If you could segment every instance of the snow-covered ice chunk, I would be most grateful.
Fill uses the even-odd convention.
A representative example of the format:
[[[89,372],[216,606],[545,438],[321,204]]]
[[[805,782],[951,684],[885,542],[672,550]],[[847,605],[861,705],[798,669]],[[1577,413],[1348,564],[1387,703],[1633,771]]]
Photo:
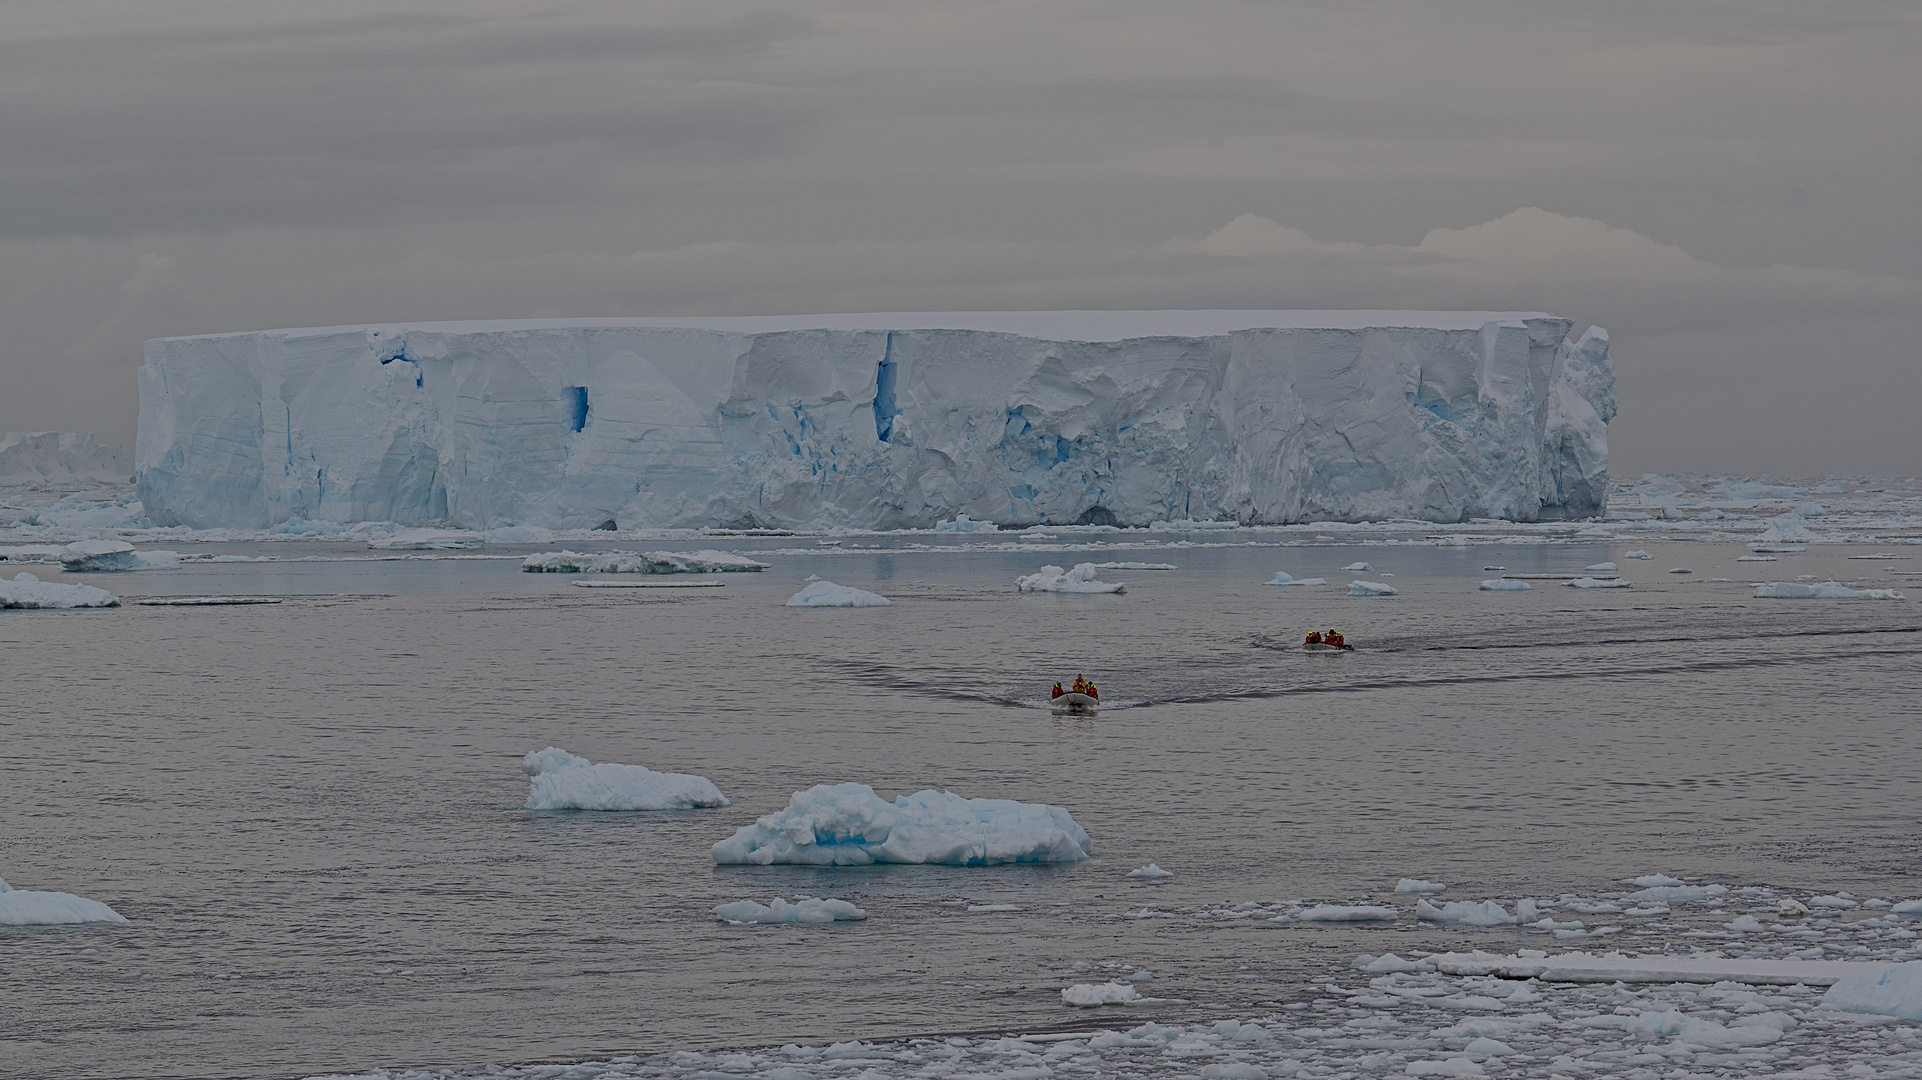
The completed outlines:
[[[1892,914],[1922,918],[1922,899],[1894,903],[1890,909]]]
[[[1140,993],[1131,983],[1109,982],[1102,984],[1080,984],[1064,988],[1061,992],[1063,1003],[1077,1007],[1093,1007],[1126,1004],[1140,1000]]]
[[[1614,574],[1619,568],[1617,564],[1611,561],[1606,561],[1594,564],[1583,568],[1592,573],[1603,573]]]
[[[847,783],[831,786],[819,785],[794,795],[785,810],[763,816],[713,847],[713,859],[720,864],[860,865],[890,863],[978,866],[1017,863],[1077,862],[1088,858],[1092,850],[1088,835],[1063,807],[1000,799],[968,798],[929,789],[886,802],[865,784]]]
[[[1748,554],[1737,557],[1737,562],[1773,562],[1778,561],[1777,557],[1772,555],[1752,554]]]
[[[1645,550],[1638,549],[1624,553],[1623,558],[1635,560],[1650,560],[1654,558],[1651,553]]]
[[[530,793],[525,807],[532,810],[645,811],[728,806],[729,802],[708,778],[689,774],[657,772],[638,765],[608,763],[596,764],[553,746],[527,755],[521,766],[530,778]]]
[[[1373,596],[1393,596],[1398,595],[1398,590],[1387,584],[1356,579],[1350,582],[1348,589],[1350,595],[1366,597]]]
[[[790,924],[799,923],[824,924],[840,921],[859,921],[867,918],[867,912],[850,902],[837,899],[804,898],[791,903],[777,896],[769,906],[746,900],[716,906],[713,911],[719,920],[736,924]]]
[[[1358,561],[1339,568],[1344,572],[1358,573],[1365,572],[1372,572],[1374,569],[1371,564],[1363,561]]]
[[[1622,883],[1634,885],[1640,888],[1669,887],[1680,886],[1686,884],[1683,880],[1662,874],[1651,874],[1626,880]]]
[[[1761,533],[1754,543],[1767,545],[1774,544],[1800,544],[1820,541],[1820,537],[1809,529],[1800,518],[1793,514],[1784,514],[1772,520],[1771,525]]]
[[[1094,564],[1098,570],[1172,571],[1179,568],[1173,564],[1133,561],[1112,561]]]
[[[1365,954],[1357,958],[1356,966],[1366,972],[1373,974],[1385,974],[1431,972],[1435,970],[1435,965],[1429,961],[1417,959],[1404,959],[1393,953],[1377,957]]]
[[[992,521],[971,519],[967,513],[960,513],[954,519],[937,521],[934,528],[938,532],[969,533],[992,533],[998,531],[998,525]]]
[[[1768,582],[1759,584],[1755,587],[1753,595],[1757,598],[1905,600],[1905,595],[1895,589],[1854,589],[1832,581],[1823,583],[1783,582]]]
[[[180,559],[177,553],[170,551],[137,551],[133,545],[120,541],[96,539],[75,542],[62,548],[58,557],[63,571],[76,572],[159,570],[172,570],[180,568]]]
[[[1727,895],[1729,891],[1727,886],[1716,884],[1701,886],[1678,884],[1650,886],[1629,894],[1625,899],[1631,902],[1667,904],[1690,903]]]
[[[0,608],[33,609],[64,609],[117,607],[120,601],[113,594],[90,585],[41,582],[34,574],[20,571],[11,582],[0,577]]]
[[[1631,583],[1625,579],[1619,578],[1600,579],[1592,577],[1581,577],[1564,582],[1567,586],[1585,589],[1602,589],[1631,588]]]
[[[1514,924],[1518,922],[1517,916],[1511,914],[1498,902],[1494,900],[1479,902],[1461,901],[1449,902],[1438,907],[1423,899],[1417,902],[1416,912],[1419,919],[1450,924],[1483,927]]]
[[[1831,1009],[1888,1016],[1914,1021],[1922,1021],[1922,961],[1909,961],[1851,973],[1835,982],[1823,996],[1822,1005]]]
[[[767,569],[769,565],[742,556],[711,550],[675,553],[644,551],[597,553],[579,553],[563,550],[529,555],[522,561],[522,570],[529,572],[647,574],[732,572],[753,572]]]
[[[878,594],[824,580],[816,580],[788,598],[784,605],[791,607],[827,608],[846,608],[891,606],[891,600]]]
[[[1755,916],[1746,914],[1724,924],[1726,929],[1740,933],[1759,932],[1765,929],[1764,925]]]
[[[1343,923],[1366,922],[1394,922],[1399,916],[1399,910],[1390,906],[1318,904],[1301,912],[1298,918],[1304,922],[1334,922]]]
[[[1433,895],[1447,890],[1447,885],[1443,883],[1411,878],[1401,878],[1395,889],[1396,894]]]
[[[1016,578],[1016,587],[1020,592],[1107,593],[1117,594],[1126,592],[1125,583],[1108,583],[1097,580],[1097,566],[1092,563],[1081,563],[1069,570],[1053,565],[1043,566],[1037,573]]]
[[[1290,575],[1284,572],[1279,572],[1265,584],[1277,586],[1317,586],[1326,584],[1325,579],[1317,577],[1313,578],[1295,579]]]
[[[17,926],[31,926],[88,923],[125,923],[129,921],[103,903],[65,892],[26,890],[15,890],[0,878],[0,925]]]
[[[1531,587],[1527,581],[1499,578],[1482,580],[1479,587],[1480,591],[1528,591]]]
[[[1148,865],[1131,871],[1128,876],[1132,878],[1150,880],[1164,879],[1174,876],[1173,872],[1161,868],[1153,862]]]

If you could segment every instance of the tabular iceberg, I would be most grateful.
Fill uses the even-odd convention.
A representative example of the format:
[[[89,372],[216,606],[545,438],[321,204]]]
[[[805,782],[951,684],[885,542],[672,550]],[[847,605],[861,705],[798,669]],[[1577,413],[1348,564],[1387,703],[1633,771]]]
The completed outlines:
[[[1607,333],[1596,327],[1571,342],[1569,321],[1544,314],[1479,312],[1081,311],[445,323],[288,330],[149,340],[140,374],[139,495],[154,522],[199,527],[268,527],[291,519],[446,523],[465,528],[746,526],[904,528],[954,521],[1144,525],[1160,522],[1586,517],[1602,512],[1607,488],[1606,424],[1616,411]]]

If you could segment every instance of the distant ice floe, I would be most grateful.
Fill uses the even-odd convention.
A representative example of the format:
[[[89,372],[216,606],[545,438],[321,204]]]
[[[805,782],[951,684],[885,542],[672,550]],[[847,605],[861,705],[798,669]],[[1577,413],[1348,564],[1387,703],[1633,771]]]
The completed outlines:
[[[1164,571],[1170,571],[1178,569],[1175,564],[1132,561],[1113,561],[1094,564],[1098,570]]]
[[[850,608],[891,606],[891,600],[878,594],[824,580],[815,580],[788,598],[784,605],[790,607],[823,608]]]
[[[1143,998],[1133,984],[1118,982],[1109,982],[1104,984],[1079,984],[1065,988],[1060,992],[1064,1004],[1076,1007],[1098,1007],[1108,1005],[1120,1005],[1138,1002]]]
[[[466,550],[480,547],[488,539],[488,533],[460,530],[403,529],[383,537],[374,537],[367,540],[367,547],[374,550],[421,551],[452,550]]]
[[[1369,562],[1358,561],[1339,568],[1343,572],[1359,573],[1364,572],[1372,572],[1374,568]]]
[[[1416,903],[1416,914],[1418,919],[1446,924],[1485,927],[1515,924],[1521,921],[1517,915],[1511,914],[1497,901],[1490,900],[1478,902],[1466,901],[1448,902],[1438,907],[1423,898]]]
[[[1266,584],[1276,586],[1318,586],[1327,584],[1325,579],[1319,577],[1302,579],[1294,579],[1288,573],[1278,571]]]
[[[1484,579],[1479,586],[1480,591],[1528,591],[1531,587],[1527,581],[1498,578],[1496,579]]]
[[[840,921],[858,921],[867,919],[869,913],[850,902],[837,899],[803,898],[792,904],[777,896],[769,906],[743,900],[718,906],[712,910],[719,920],[735,924],[825,924]]]
[[[729,806],[729,800],[705,777],[688,774],[657,772],[638,765],[608,763],[596,764],[553,746],[527,755],[521,767],[530,778],[530,791],[526,806],[529,810],[648,811]]]
[[[121,541],[94,539],[79,541],[65,546],[58,557],[63,571],[78,572],[155,570],[175,570],[180,566],[180,557],[173,551],[138,551],[133,545]]]
[[[1411,894],[1420,895],[1437,894],[1446,890],[1448,886],[1443,883],[1411,878],[1401,878],[1395,889],[1395,893],[1405,895]]]
[[[1398,590],[1387,584],[1357,579],[1350,582],[1348,588],[1349,595],[1361,597],[1382,597],[1398,595]]]
[[[1893,589],[1857,589],[1842,585],[1834,581],[1822,583],[1782,582],[1769,582],[1758,584],[1752,593],[1755,598],[1905,600],[1905,594]]]
[[[1131,878],[1147,880],[1160,880],[1175,876],[1173,872],[1160,868],[1157,864],[1152,863],[1132,871],[1127,875]]]
[[[640,574],[706,573],[717,572],[751,572],[765,570],[769,565],[742,556],[711,550],[676,553],[641,551],[601,553],[580,553],[565,550],[528,555],[522,562],[522,570],[530,572]]]
[[[997,864],[1077,862],[1089,858],[1092,849],[1088,834],[1063,807],[1000,799],[968,798],[928,789],[885,802],[867,784],[847,783],[831,786],[819,785],[794,795],[785,810],[766,815],[713,846],[713,859],[720,864],[862,865],[884,863],[984,866]]]
[[[41,582],[36,576],[28,572],[19,572],[11,582],[0,577],[0,609],[58,609],[103,608],[121,606],[118,598],[105,590],[90,585]]]
[[[1602,573],[1615,574],[1619,569],[1617,564],[1611,561],[1605,561],[1599,563],[1593,564],[1583,568],[1592,574]]]
[[[15,890],[0,878],[0,926],[36,926],[90,923],[125,923],[129,921],[103,903],[65,892]]]
[[[1653,555],[1649,551],[1639,549],[1626,552],[1622,557],[1625,559],[1638,560],[1649,560],[1653,559]]]
[[[1392,906],[1319,904],[1303,910],[1297,918],[1303,922],[1366,923],[1375,922],[1394,922],[1399,918],[1400,910]]]
[[[1099,594],[1120,594],[1126,591],[1125,583],[1110,583],[1097,580],[1098,567],[1092,563],[1079,563],[1069,571],[1054,565],[1043,566],[1037,573],[1016,578],[1016,586],[1018,591]]]
[[[1566,586],[1584,589],[1623,589],[1632,587],[1628,580],[1621,578],[1600,579],[1592,577],[1581,577],[1564,582]]]
[[[960,513],[955,519],[937,521],[933,531],[955,533],[995,533],[999,527],[994,521],[972,519],[965,513]]]

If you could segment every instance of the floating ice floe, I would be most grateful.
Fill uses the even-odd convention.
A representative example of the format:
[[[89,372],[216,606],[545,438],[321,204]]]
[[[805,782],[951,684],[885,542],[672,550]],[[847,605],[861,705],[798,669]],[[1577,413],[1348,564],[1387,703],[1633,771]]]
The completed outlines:
[[[1618,571],[1619,568],[1617,564],[1611,561],[1606,561],[1587,566],[1583,569],[1592,573],[1607,573],[1612,574]]]
[[[1773,562],[1778,561],[1777,557],[1772,555],[1752,554],[1748,554],[1737,557],[1737,562]]]
[[[1339,568],[1343,571],[1355,573],[1366,572],[1372,572],[1374,569],[1370,563],[1358,561]]]
[[[1892,914],[1922,918],[1922,899],[1916,899],[1893,904],[1890,910]]]
[[[1757,598],[1905,600],[1905,594],[1893,589],[1856,589],[1830,581],[1825,583],[1779,582],[1769,582],[1757,584],[1752,595]]]
[[[1399,916],[1399,910],[1390,906],[1318,904],[1303,911],[1296,917],[1303,922],[1329,922],[1344,923],[1367,922],[1395,922]]]
[[[113,540],[93,539],[79,541],[65,546],[58,556],[62,569],[71,572],[158,570],[173,570],[180,566],[180,557],[173,551],[140,552],[131,544]]]
[[[1374,596],[1393,596],[1398,595],[1398,590],[1387,584],[1356,579],[1351,581],[1348,587],[1348,591],[1351,596],[1369,597]]]
[[[1063,1003],[1077,1007],[1093,1007],[1134,1003],[1141,1000],[1141,995],[1133,984],[1118,982],[1109,982],[1104,984],[1080,984],[1064,988],[1061,992]]]
[[[41,582],[34,574],[20,571],[11,582],[0,577],[0,609],[64,609],[117,607],[120,601],[113,594],[90,585]]]
[[[967,533],[992,533],[998,531],[998,525],[992,521],[971,519],[967,513],[960,513],[952,520],[942,520],[935,523],[934,530],[938,532]]]
[[[1037,573],[1017,578],[1016,586],[1019,591],[1040,592],[1085,593],[1093,594],[1102,593],[1120,594],[1126,591],[1125,583],[1109,583],[1096,580],[1097,568],[1094,563],[1081,563],[1069,570],[1053,565],[1043,566]]]
[[[1501,578],[1482,580],[1478,589],[1485,591],[1528,591],[1532,587],[1525,581]]]
[[[741,556],[713,550],[675,553],[643,551],[599,553],[580,553],[565,550],[528,555],[522,562],[522,570],[529,572],[643,574],[750,572],[765,570],[770,565]]]
[[[825,924],[840,921],[858,921],[867,919],[867,912],[850,902],[837,899],[804,898],[792,903],[777,897],[769,905],[743,900],[718,906],[712,910],[719,920],[735,924]]]
[[[1355,967],[1372,974],[1406,973],[1413,972],[1431,972],[1435,970],[1435,965],[1429,961],[1417,959],[1404,959],[1393,953],[1377,957],[1369,953],[1358,956],[1354,963]]]
[[[1631,584],[1628,580],[1621,578],[1600,579],[1592,577],[1581,577],[1564,582],[1567,586],[1585,589],[1605,589],[1630,588]]]
[[[849,608],[891,606],[891,600],[878,594],[824,580],[816,580],[788,598],[784,606],[814,608]]]
[[[105,904],[69,893],[31,890],[15,890],[0,878],[0,925],[17,926],[33,926],[90,923],[124,923],[128,921]]]
[[[1922,1022],[1922,961],[1910,961],[1850,973],[1837,980],[1823,996],[1822,1005],[1827,1008],[1851,1012],[1881,1015]]]
[[[1131,871],[1128,876],[1136,879],[1155,880],[1164,879],[1174,876],[1173,872],[1161,868],[1152,863],[1146,866]]]
[[[1088,858],[1092,847],[1086,831],[1062,807],[1000,799],[968,798],[929,789],[884,801],[867,784],[847,783],[831,786],[819,785],[794,795],[785,810],[766,815],[713,846],[713,859],[720,864],[860,865],[886,863],[980,866],[1016,863],[1078,862]]]
[[[1689,903],[1726,896],[1729,892],[1728,887],[1720,884],[1698,885],[1678,884],[1651,885],[1629,894],[1624,899],[1629,902],[1671,904]]]
[[[1624,553],[1623,558],[1635,560],[1649,560],[1653,558],[1652,554],[1645,550],[1638,549]]]
[[[1447,885],[1443,883],[1428,881],[1420,879],[1401,878],[1394,891],[1398,894],[1433,895],[1447,890]]]
[[[1624,880],[1623,884],[1630,884],[1642,888],[1671,887],[1682,886],[1686,884],[1683,880],[1662,874],[1652,874]]]
[[[1512,955],[1480,952],[1434,954],[1428,957],[1442,973],[1454,975],[1495,976],[1508,979],[1538,979],[1545,982],[1712,983],[1730,981],[1762,985],[1831,985],[1850,974],[1882,968],[1890,965],[1850,961],[1782,959],[1733,959],[1715,955],[1682,956],[1569,953],[1552,956],[1530,950]]]
[[[1481,927],[1512,925],[1520,921],[1517,915],[1511,914],[1497,901],[1489,900],[1480,902],[1462,901],[1449,902],[1438,907],[1425,899],[1417,901],[1416,912],[1418,919],[1448,924]]]
[[[460,530],[401,529],[388,536],[368,538],[367,545],[369,549],[403,551],[466,550],[480,547],[488,538],[489,534]]]
[[[1132,561],[1113,561],[1094,564],[1098,570],[1170,571],[1178,569],[1174,564]]]
[[[1317,586],[1326,584],[1325,578],[1318,578],[1295,579],[1285,572],[1277,572],[1274,577],[1265,584],[1277,586]]]
[[[521,766],[530,779],[530,793],[525,807],[532,810],[647,811],[729,806],[729,800],[705,777],[688,774],[657,772],[638,765],[608,763],[596,764],[553,746],[527,755]]]
[[[1822,538],[1810,530],[1797,515],[1786,514],[1773,519],[1769,527],[1763,531],[1750,546],[1784,544],[1804,544],[1818,541]]]

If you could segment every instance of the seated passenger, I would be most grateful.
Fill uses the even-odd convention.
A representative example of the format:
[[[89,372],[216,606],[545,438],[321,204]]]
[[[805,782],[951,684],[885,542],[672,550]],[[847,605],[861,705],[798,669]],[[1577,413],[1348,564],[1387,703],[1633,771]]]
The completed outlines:
[[[1064,692],[1062,684],[1057,680],[1052,687],[1051,697],[1060,697]]]
[[[1344,635],[1337,631],[1331,629],[1326,638],[1327,643],[1339,648],[1345,646],[1345,640]]]
[[[1091,681],[1086,684],[1086,692],[1088,696],[1098,698],[1098,691],[1094,683]]]
[[[1314,631],[1306,634],[1305,644],[1318,644],[1323,642],[1323,635],[1318,631]]]

